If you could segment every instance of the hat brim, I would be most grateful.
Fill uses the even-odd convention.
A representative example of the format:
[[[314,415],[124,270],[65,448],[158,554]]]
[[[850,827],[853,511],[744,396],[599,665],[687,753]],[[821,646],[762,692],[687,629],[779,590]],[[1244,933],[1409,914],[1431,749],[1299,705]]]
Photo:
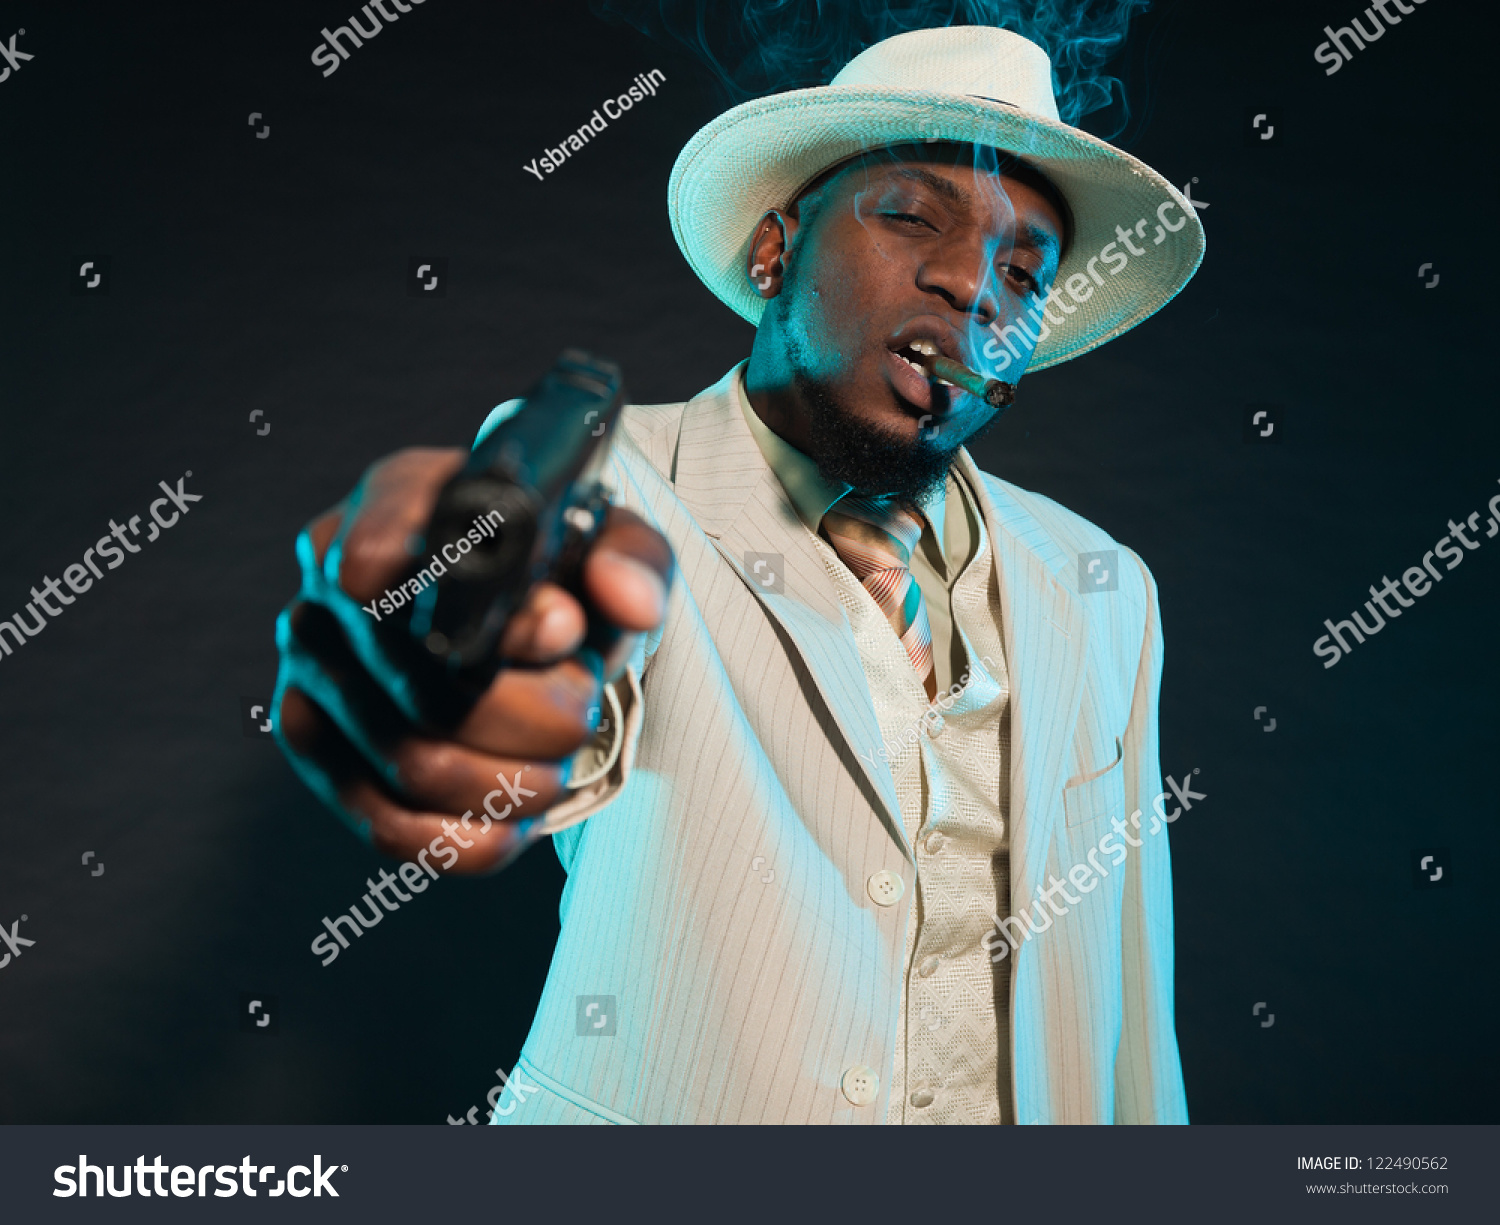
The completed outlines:
[[[674,236],[694,272],[717,297],[751,323],[758,324],[766,304],[749,281],[746,265],[753,227],[768,210],[783,208],[819,173],[862,152],[900,144],[945,141],[988,146],[1013,153],[1045,174],[1065,197],[1073,215],[1074,235],[1054,283],[1058,291],[1045,335],[1036,343],[1029,369],[1037,370],[1066,361],[1111,340],[1155,313],[1185,285],[1202,261],[1205,243],[1201,222],[1184,196],[1149,166],[1084,131],[993,101],[941,92],[861,86],[827,86],[775,94],[731,109],[701,129],[680,152],[669,181],[668,206]],[[1128,231],[1132,253],[1116,227]]]

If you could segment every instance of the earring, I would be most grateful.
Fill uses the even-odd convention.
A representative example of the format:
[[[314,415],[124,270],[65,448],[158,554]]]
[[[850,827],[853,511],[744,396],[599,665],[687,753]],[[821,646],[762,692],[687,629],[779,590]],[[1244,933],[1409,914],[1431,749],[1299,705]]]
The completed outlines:
[[[772,281],[772,276],[768,273],[762,280],[756,281],[757,288],[762,291],[768,289]],[[749,275],[753,282],[761,272],[765,271],[766,266],[757,262],[751,269]],[[776,266],[780,266],[779,259]]]

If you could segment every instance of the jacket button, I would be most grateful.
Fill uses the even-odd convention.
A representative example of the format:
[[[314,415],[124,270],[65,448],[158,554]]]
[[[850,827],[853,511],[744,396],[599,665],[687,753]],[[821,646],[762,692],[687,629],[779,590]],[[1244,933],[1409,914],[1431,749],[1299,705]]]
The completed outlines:
[[[881,906],[888,907],[897,903],[904,894],[904,882],[900,875],[888,870],[882,870],[872,875],[867,882],[867,890],[872,900]]]
[[[841,1079],[841,1090],[848,1101],[857,1106],[869,1105],[878,1099],[880,1088],[880,1078],[872,1068],[864,1065],[857,1065],[846,1070]]]

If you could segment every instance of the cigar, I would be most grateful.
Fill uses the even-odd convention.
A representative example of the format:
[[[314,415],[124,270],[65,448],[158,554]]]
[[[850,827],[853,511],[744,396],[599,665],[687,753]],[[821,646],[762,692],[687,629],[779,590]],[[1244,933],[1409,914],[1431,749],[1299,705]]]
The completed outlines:
[[[959,387],[984,400],[994,408],[1001,409],[1013,403],[1015,392],[1014,385],[980,375],[954,360],[941,356],[931,359],[930,372],[933,376]]]

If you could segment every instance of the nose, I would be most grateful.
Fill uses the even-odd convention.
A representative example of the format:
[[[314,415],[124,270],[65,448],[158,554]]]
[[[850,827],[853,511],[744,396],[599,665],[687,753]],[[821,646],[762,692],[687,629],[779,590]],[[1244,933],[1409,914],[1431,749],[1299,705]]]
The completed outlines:
[[[987,249],[989,245],[978,240],[952,237],[929,255],[917,269],[916,284],[921,291],[941,297],[955,311],[973,317],[973,322],[983,329],[998,319],[1000,308],[993,252]]]

